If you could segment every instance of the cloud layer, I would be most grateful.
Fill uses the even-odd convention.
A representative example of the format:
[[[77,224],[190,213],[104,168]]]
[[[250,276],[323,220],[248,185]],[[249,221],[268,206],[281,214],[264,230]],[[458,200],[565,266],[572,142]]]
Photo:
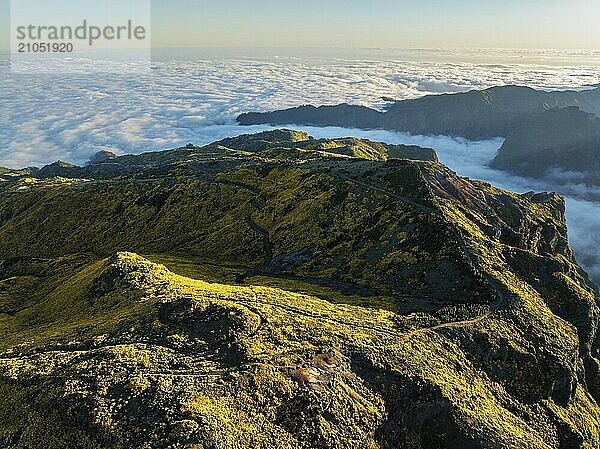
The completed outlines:
[[[45,164],[59,159],[81,164],[97,151],[105,149],[121,154],[172,148],[191,142],[201,145],[229,136],[266,129],[262,127],[241,128],[235,124],[235,117],[242,112],[271,110],[307,104],[335,104],[344,102],[375,107],[382,107],[381,96],[399,99],[412,98],[431,93],[455,92],[504,84],[518,84],[541,88],[583,87],[597,83],[600,78],[600,65],[588,63],[594,55],[507,53],[491,64],[486,52],[463,58],[459,53],[444,52],[443,57],[427,54],[423,62],[377,59],[362,60],[281,56],[277,57],[224,59],[212,58],[156,61],[150,75],[132,73],[132,66],[124,64],[119,75],[99,73],[93,62],[65,59],[56,61],[56,75],[47,74],[49,67],[33,76],[9,73],[6,58],[0,60],[0,166],[19,167]],[[517,192],[532,190],[556,190],[566,195],[572,243],[581,262],[600,282],[600,202],[588,200],[600,198],[600,194],[561,173],[555,174],[562,186],[511,176],[487,167],[502,141],[472,142],[444,137],[421,137],[389,132],[310,128],[309,132],[317,137],[335,137],[352,135],[395,143],[417,144],[436,148],[442,161],[462,175],[482,179]],[[60,75],[65,65],[72,66],[69,74]],[[564,67],[564,60],[577,62],[568,67]]]
[[[98,150],[108,149],[121,154],[161,149],[189,142],[203,143],[223,134],[222,125],[234,125],[236,115],[251,110],[263,111],[308,104],[335,104],[345,102],[376,107],[382,106],[381,96],[400,99],[411,98],[430,93],[453,92],[502,84],[520,84],[548,88],[589,85],[600,79],[600,67],[581,64],[567,68],[551,64],[546,66],[517,64],[523,57],[503,55],[503,64],[436,62],[411,62],[379,60],[320,59],[285,57],[234,59],[210,59],[154,62],[151,75],[131,73],[136,64],[124,64],[118,75],[97,72],[98,63],[67,58],[55,61],[57,75],[48,75],[48,61],[44,61],[44,71],[31,69],[35,76],[11,74],[0,67],[0,165],[15,167],[34,164],[40,165],[60,159],[82,163]],[[72,73],[61,75],[66,67],[75,68]]]

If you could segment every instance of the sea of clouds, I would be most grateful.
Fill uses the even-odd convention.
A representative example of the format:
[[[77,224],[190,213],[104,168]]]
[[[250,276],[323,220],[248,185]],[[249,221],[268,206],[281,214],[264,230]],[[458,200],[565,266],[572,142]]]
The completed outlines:
[[[577,56],[579,63],[570,67],[557,66],[556,60],[544,55],[538,56],[538,62],[546,61],[547,65],[529,63],[532,57],[528,54],[511,54],[481,64],[485,52],[461,61],[457,55],[450,59],[447,52],[424,57],[419,53],[398,56],[425,59],[416,63],[375,57],[361,60],[335,58],[283,57],[210,58],[189,56],[173,60],[167,59],[153,62],[149,74],[136,73],[134,63],[124,64],[108,74],[97,70],[98,62],[71,58],[56,60],[56,75],[48,74],[48,61],[44,60],[44,71],[32,64],[31,75],[11,74],[0,56],[0,165],[15,167],[44,164],[59,159],[77,163],[83,162],[100,149],[107,149],[120,154],[163,149],[191,142],[201,144],[239,131],[235,125],[235,117],[242,112],[271,110],[308,104],[335,104],[344,102],[375,107],[383,107],[382,97],[405,99],[432,93],[455,92],[504,84],[518,84],[544,88],[581,87],[596,83],[600,78],[600,63],[594,66],[588,57]]]
[[[265,111],[309,104],[336,104],[344,102],[380,108],[385,105],[381,97],[401,99],[508,84],[517,84],[546,89],[582,88],[599,83],[600,73],[597,54],[512,53],[493,58],[483,51],[466,59],[448,52],[438,55],[415,53],[403,59],[388,59],[381,56],[361,59],[305,56],[233,57],[202,57],[162,58],[153,62],[149,73],[137,72],[127,63],[112,73],[95,70],[96,62],[66,58],[56,61],[56,74],[50,74],[47,66],[28,75],[10,73],[6,57],[0,56],[0,166],[17,167],[46,164],[58,160],[82,164],[98,150],[109,150],[119,154],[144,152],[176,147],[192,142],[199,145],[237,134],[265,130],[265,126],[240,128],[234,120],[239,113],[250,111]],[[436,148],[443,162],[462,175],[481,179],[517,192],[554,190],[566,196],[571,241],[579,260],[596,280],[600,282],[600,191],[581,184],[571,174],[555,173],[556,182],[519,178],[487,167],[502,143],[501,139],[478,142],[442,137],[412,136],[400,133],[329,128],[295,127],[307,130],[316,137],[358,136],[393,143],[416,144]]]

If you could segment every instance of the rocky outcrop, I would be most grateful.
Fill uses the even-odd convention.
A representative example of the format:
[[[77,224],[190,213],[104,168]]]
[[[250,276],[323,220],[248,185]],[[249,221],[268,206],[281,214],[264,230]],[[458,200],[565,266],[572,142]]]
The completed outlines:
[[[78,169],[75,165],[62,161],[57,161],[53,163],[42,167],[39,171],[35,173],[35,177],[44,178],[49,178],[65,176],[66,177],[72,173],[73,169]]]
[[[359,106],[344,104],[334,106],[321,106],[317,107],[310,105],[279,111],[264,113],[253,112],[241,114],[236,120],[242,125],[270,124],[273,125],[289,124],[324,126],[337,126],[353,128],[376,128],[380,127],[383,114],[370,108]]]
[[[98,152],[90,158],[87,165],[89,165],[100,164],[109,162],[117,157],[118,156],[114,153],[106,150],[103,150]]]
[[[586,113],[575,107],[570,108],[552,109],[535,114],[511,131],[491,166],[529,176],[543,176],[549,173],[559,180],[562,176],[566,181],[585,182],[592,184],[600,184],[600,118],[592,114]]]

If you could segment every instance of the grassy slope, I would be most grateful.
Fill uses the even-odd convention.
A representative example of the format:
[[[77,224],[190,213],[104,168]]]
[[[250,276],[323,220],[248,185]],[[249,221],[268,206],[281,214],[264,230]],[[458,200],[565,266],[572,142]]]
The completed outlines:
[[[52,440],[71,439],[78,433],[99,435],[97,442],[86,436],[78,447],[99,447],[104,444],[138,447],[144,442],[158,444],[153,438],[185,440],[189,428],[195,429],[189,441],[214,441],[226,447],[272,447],[273,441],[284,447],[385,447],[385,434],[377,436],[374,429],[395,419],[393,403],[412,389],[423,405],[449,401],[433,418],[413,408],[413,419],[404,423],[405,442],[415,441],[415,447],[436,447],[448,439],[470,437],[475,445],[487,438],[495,447],[558,448],[560,439],[572,433],[584,438],[584,447],[592,448],[600,433],[599,408],[580,386],[568,406],[559,406],[551,399],[525,400],[510,381],[524,381],[531,366],[509,365],[515,355],[536,354],[539,363],[549,363],[562,351],[569,355],[577,343],[575,331],[555,317],[533,293],[516,310],[491,314],[480,319],[405,332],[396,313],[347,305],[335,305],[315,297],[263,287],[243,287],[212,284],[175,275],[136,256],[129,254],[88,265],[53,291],[45,301],[17,314],[18,319],[28,320],[31,315],[45,317],[37,328],[68,322],[59,334],[40,333],[29,346],[64,344],[53,351],[25,358],[5,356],[0,362],[5,378],[32,381],[39,387],[11,389],[1,396],[3,411],[18,403],[20,411],[0,426],[0,435],[8,440],[22,431],[19,448],[38,440],[52,447]],[[501,382],[465,342],[466,334],[472,340],[509,338],[511,343],[502,359],[496,360],[511,377]],[[147,431],[153,422],[135,421],[131,414],[140,415],[127,407],[110,408],[111,399],[135,404],[150,396],[162,407],[141,401],[149,417],[172,410],[186,420],[164,433]],[[9,332],[26,342],[32,338],[29,331],[15,326]],[[550,354],[542,354],[530,346],[542,337]],[[224,348],[240,357],[236,362],[216,356]],[[208,349],[191,353],[173,342],[191,344]],[[118,329],[128,329],[115,340],[98,338],[102,333],[116,333]],[[167,369],[174,359],[197,368]],[[140,340],[138,332],[147,337],[145,344],[128,345],[127,339]],[[559,415],[570,431],[558,430],[554,421]],[[154,315],[153,332],[139,330]],[[103,292],[96,300],[101,306],[88,308],[91,296]],[[26,413],[38,417],[26,425],[19,417]],[[107,322],[106,308],[122,309]],[[127,307],[112,303],[116,297],[126,298]],[[101,291],[97,287],[108,279],[117,280]],[[49,421],[39,417],[45,407],[50,409]],[[67,415],[54,414],[55,407],[66,407]],[[50,392],[55,401],[49,405],[42,391]],[[535,329],[534,334],[522,332],[522,325]],[[66,307],[80,313],[55,313]],[[74,334],[84,341],[68,344]],[[202,329],[190,324],[198,321],[207,323]],[[175,378],[170,372],[190,373]],[[423,432],[429,426],[438,432]],[[215,376],[208,384],[204,376]],[[23,393],[31,399],[23,404]],[[58,427],[49,431],[49,422]],[[532,306],[532,315],[524,314]]]

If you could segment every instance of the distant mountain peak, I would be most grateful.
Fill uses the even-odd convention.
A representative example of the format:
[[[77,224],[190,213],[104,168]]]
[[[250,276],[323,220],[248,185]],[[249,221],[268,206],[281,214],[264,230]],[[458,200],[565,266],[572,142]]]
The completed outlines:
[[[110,151],[106,150],[101,150],[94,154],[89,160],[87,164],[87,165],[91,165],[105,163],[109,161],[117,158],[116,154]]]

